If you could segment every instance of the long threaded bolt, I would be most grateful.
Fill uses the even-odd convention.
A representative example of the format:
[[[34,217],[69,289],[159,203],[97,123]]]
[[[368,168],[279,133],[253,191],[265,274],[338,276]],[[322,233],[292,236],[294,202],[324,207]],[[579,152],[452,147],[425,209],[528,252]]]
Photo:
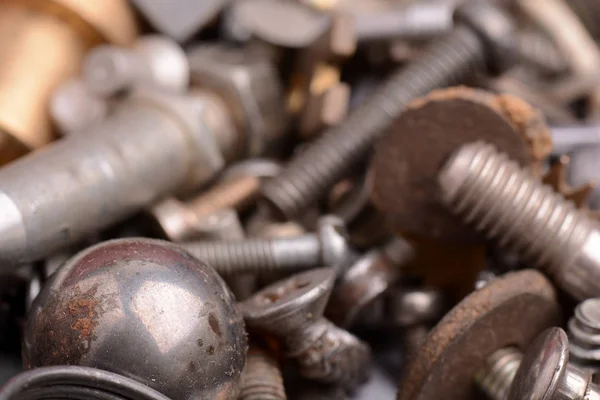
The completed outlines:
[[[568,327],[568,331],[570,342],[570,358],[576,365],[597,371],[600,370],[600,298],[592,298],[584,301],[577,306],[573,317],[569,320]]]
[[[251,346],[248,351],[246,361],[246,365],[242,377],[241,389],[237,400],[285,400],[286,397],[284,385],[279,366],[276,359],[263,349],[257,346]]]
[[[518,349],[513,347],[508,347],[498,350],[490,356],[489,356],[484,365],[476,375],[475,381],[479,388],[484,392],[488,399],[493,400],[505,400],[507,396],[521,361],[523,357],[523,353]]]
[[[495,64],[497,70],[502,70],[512,64],[507,61],[512,52],[504,50],[513,45],[512,24],[500,11],[487,4],[469,4],[459,9],[457,14],[463,22],[445,37],[434,43],[422,58],[394,72],[372,97],[355,110],[344,122],[328,131],[311,146],[294,158],[281,174],[263,185],[262,195],[279,216],[292,217],[298,216],[304,209],[319,200],[332,185],[366,157],[375,139],[389,127],[410,101],[436,88],[461,83],[478,71],[483,70],[486,63]]]
[[[548,186],[544,185],[491,145],[479,141],[462,146],[450,159],[442,169],[438,179],[444,201],[467,222],[503,247],[507,248],[533,265],[544,268],[563,289],[579,300],[598,296],[600,292],[600,234],[594,221]]]
[[[254,273],[273,271],[294,271],[326,265],[339,267],[349,260],[351,252],[343,224],[336,216],[327,216],[320,219],[317,233],[290,238],[264,239],[250,239],[235,241],[196,242],[181,244],[191,255],[206,262],[223,275],[232,275],[249,272]]]

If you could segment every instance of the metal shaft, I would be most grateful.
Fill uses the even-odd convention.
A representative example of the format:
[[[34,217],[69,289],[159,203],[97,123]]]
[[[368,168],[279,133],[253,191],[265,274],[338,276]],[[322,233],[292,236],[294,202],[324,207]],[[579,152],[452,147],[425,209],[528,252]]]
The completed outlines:
[[[394,119],[413,98],[424,95],[433,89],[462,82],[476,71],[483,69],[485,63],[484,46],[476,33],[465,27],[458,27],[446,37],[439,40],[426,52],[422,58],[395,72],[372,97],[355,110],[344,122],[328,131],[311,146],[294,158],[281,174],[265,183],[262,190],[263,197],[280,213],[289,217],[297,216],[301,211],[322,197],[326,190],[366,157],[375,139],[387,128],[391,125]]]
[[[276,359],[259,347],[255,346],[251,346],[248,351],[245,369],[242,377],[243,379],[238,400],[286,400],[286,396],[282,376]]]
[[[320,266],[322,259],[321,245],[318,236],[314,234],[308,234],[293,238],[265,239],[249,239],[238,241],[224,241],[186,243],[182,245],[191,255],[206,262],[223,275],[230,275],[250,272],[254,273],[281,270],[297,271],[303,269]]]
[[[507,347],[496,351],[486,360],[485,364],[475,377],[475,380],[478,386],[486,395],[489,400],[505,400],[509,392],[512,383],[523,357],[522,353],[519,349],[512,347]]]
[[[467,222],[493,239],[502,247],[507,247],[535,266],[546,268],[557,284],[577,299],[584,299],[597,296],[600,291],[600,234],[593,220],[552,190],[549,186],[545,186],[492,146],[481,142],[476,142],[464,146],[455,153],[440,172],[439,181],[444,201]]]
[[[0,170],[0,235],[3,239],[0,245],[0,257],[2,268],[26,261],[39,259],[62,247],[75,242],[133,213],[162,196],[191,185],[195,185],[212,175],[202,164],[207,158],[202,152],[202,145],[209,145],[198,138],[207,133],[195,124],[193,109],[180,113],[148,97],[129,101],[102,124],[94,127],[84,134],[72,135],[40,151],[29,155]],[[218,159],[211,167],[219,164]]]

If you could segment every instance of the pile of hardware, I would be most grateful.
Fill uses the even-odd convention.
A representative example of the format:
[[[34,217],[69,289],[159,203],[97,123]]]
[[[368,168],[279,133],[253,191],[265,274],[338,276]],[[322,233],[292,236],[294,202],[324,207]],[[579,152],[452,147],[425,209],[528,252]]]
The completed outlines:
[[[600,1],[590,0],[2,0],[0,8],[0,400],[232,400],[386,399],[409,400],[600,400],[600,292],[600,190],[593,182],[600,177]]]

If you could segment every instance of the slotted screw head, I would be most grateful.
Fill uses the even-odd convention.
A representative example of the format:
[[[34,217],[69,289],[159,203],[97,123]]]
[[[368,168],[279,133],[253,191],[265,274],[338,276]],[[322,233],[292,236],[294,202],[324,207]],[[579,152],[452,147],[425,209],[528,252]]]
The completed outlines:
[[[291,332],[296,331],[321,318],[330,295],[335,280],[336,270],[331,267],[326,267],[307,271],[277,282],[263,289],[250,298],[239,304],[248,326],[267,331],[283,336]]]

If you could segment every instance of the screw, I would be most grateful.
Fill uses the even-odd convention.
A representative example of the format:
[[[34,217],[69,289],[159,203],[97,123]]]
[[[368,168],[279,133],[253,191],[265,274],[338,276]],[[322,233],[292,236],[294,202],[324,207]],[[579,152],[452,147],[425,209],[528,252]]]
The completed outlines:
[[[251,345],[247,354],[245,369],[242,375],[242,384],[237,400],[285,400],[286,397],[284,385],[279,366],[276,359],[270,355],[267,351],[256,345]]]
[[[345,121],[327,132],[312,145],[293,159],[280,175],[264,184],[262,194],[275,211],[287,217],[294,217],[323,196],[332,185],[366,157],[375,139],[392,124],[395,117],[399,115],[413,98],[424,95],[433,89],[461,82],[483,68],[486,60],[500,70],[508,69],[510,51],[502,51],[512,48],[512,22],[502,13],[488,4],[470,4],[457,10],[456,18],[466,23],[455,28],[447,37],[439,39],[421,59],[399,69],[380,87],[379,91],[350,114]]]
[[[271,333],[282,339],[288,356],[295,359],[302,376],[325,383],[336,383],[351,388],[363,383],[367,378],[371,356],[369,346],[350,333],[338,327],[323,317],[323,312],[329,298],[335,280],[336,272],[334,268],[319,268],[301,273],[268,286],[240,305],[242,311],[249,327]]]
[[[319,220],[317,233],[303,235],[295,237],[270,239],[250,239],[234,241],[194,242],[181,244],[191,255],[208,263],[222,275],[232,275],[247,272],[257,273],[261,272],[305,269],[324,265],[340,267],[350,258],[351,253],[343,224],[336,216],[325,216]]]
[[[566,333],[561,328],[553,327],[540,334],[526,352],[514,379],[510,392],[507,398],[509,400],[533,400],[537,399],[552,400],[600,400],[600,387],[591,381],[593,375],[569,363],[569,345]]]
[[[82,65],[82,74],[85,84],[95,95],[106,98],[137,85],[149,85],[176,93],[182,92],[188,88],[190,77],[189,65],[185,53],[177,43],[165,37],[157,35],[151,35],[139,38],[131,49],[108,45],[99,46],[89,52]]]
[[[571,357],[577,365],[595,370],[600,366],[600,298],[586,299],[576,307],[574,315],[568,322],[568,330],[570,341],[570,349]]]
[[[519,254],[533,265],[544,267],[560,287],[579,300],[597,296],[600,290],[600,234],[592,220],[548,187],[542,184],[502,153],[497,152],[493,146],[480,142],[463,145],[441,169],[438,180],[444,201],[468,223],[497,241],[499,245]]]
[[[505,400],[511,387],[513,381],[523,357],[523,353],[518,348],[512,347],[507,347],[496,351],[485,361],[484,366],[480,369],[475,378],[475,381],[478,386],[486,395],[490,400]]]

